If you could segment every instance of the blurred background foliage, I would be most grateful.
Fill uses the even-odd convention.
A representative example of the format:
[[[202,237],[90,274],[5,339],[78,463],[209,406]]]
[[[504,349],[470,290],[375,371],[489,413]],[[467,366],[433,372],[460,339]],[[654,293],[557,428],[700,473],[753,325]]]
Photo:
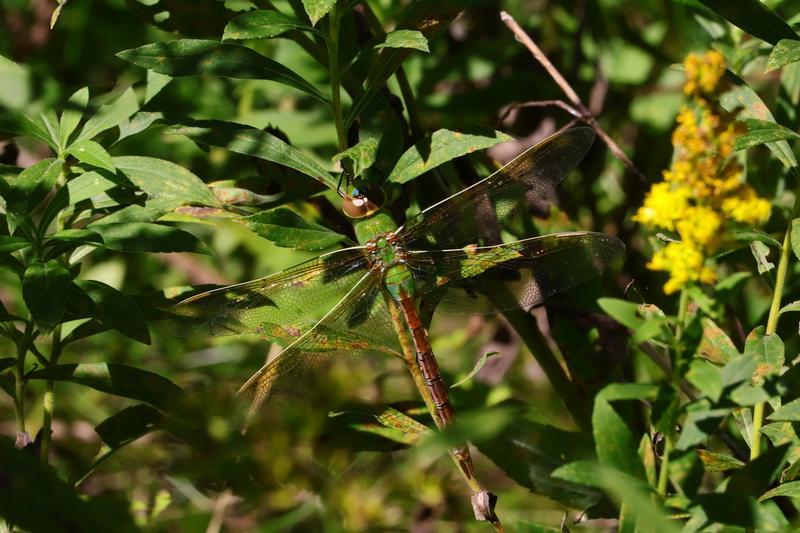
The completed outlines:
[[[647,380],[658,372],[642,353],[628,350],[624,330],[601,314],[596,299],[612,295],[673,310],[676,302],[662,293],[665,276],[644,269],[651,250],[647,235],[630,218],[672,157],[671,132],[683,98],[680,62],[688,52],[709,49],[714,36],[733,35],[728,56],[748,66],[759,45],[693,1],[643,0],[475,0],[430,45],[430,53],[415,52],[403,63],[425,132],[469,126],[495,127],[517,139],[469,157],[483,175],[572,119],[556,107],[527,107],[505,112],[514,103],[564,98],[559,88],[499,19],[505,9],[529,32],[644,176],[629,171],[600,141],[559,189],[556,207],[534,223],[539,233],[579,228],[620,236],[628,248],[625,264],[604,277],[575,288],[536,314],[549,342],[561,350],[586,399],[611,381]],[[381,436],[367,409],[379,403],[418,408],[413,387],[402,368],[388,364],[380,369],[348,362],[316,378],[300,402],[285,402],[267,407],[244,434],[232,410],[231,395],[274,348],[256,338],[181,338],[155,335],[149,347],[110,331],[70,344],[60,362],[112,362],[128,364],[163,375],[186,390],[181,415],[153,421],[171,430],[150,432],[107,459],[77,487],[125,528],[115,509],[129,508],[134,525],[156,531],[408,530],[421,531],[478,530],[458,476],[443,452],[447,443],[434,437],[412,448]],[[580,434],[534,358],[502,317],[434,319],[431,338],[449,383],[465,378],[482,353],[497,352],[474,378],[452,391],[466,437],[497,458],[520,450],[495,448],[498,434],[518,432],[531,442],[538,462],[515,468],[477,457],[478,477],[500,497],[499,514],[522,531],[558,530],[563,520],[576,530],[613,529],[615,513],[599,505],[591,517],[572,526],[572,519],[601,499],[591,488],[539,487],[555,465],[593,456],[592,438]],[[93,95],[115,95],[145,80],[146,71],[114,55],[120,51],[181,37],[220,39],[225,23],[238,13],[266,3],[291,13],[291,2],[191,0],[68,0],[52,30],[53,0],[0,0],[0,105],[10,110],[63,109],[72,92],[87,85]],[[214,254],[128,254],[100,249],[81,263],[80,278],[103,281],[127,294],[140,295],[175,286],[234,283],[275,273],[315,254],[282,248],[233,222],[213,225],[180,224],[207,244]],[[275,82],[211,77],[176,77],[141,109],[170,116],[226,120],[281,132],[289,142],[330,170],[338,149],[336,128],[329,110],[304,94]],[[140,155],[165,159],[187,168],[206,182],[231,182],[260,194],[310,200],[290,203],[299,213],[336,231],[351,234],[336,197],[298,173],[217,147],[201,148],[183,135],[166,134],[159,124],[117,142],[111,129],[100,138],[113,156]],[[58,383],[51,462],[62,479],[81,480],[102,446],[95,427],[134,402],[70,383]],[[247,42],[251,47],[285,65],[328,94],[328,72],[291,38]],[[756,153],[747,176],[752,186],[779,205],[789,205],[779,166],[764,150]],[[764,322],[771,295],[755,278],[731,302],[745,332]],[[48,154],[42,144],[25,139],[0,144],[0,163],[27,167]],[[12,272],[0,268],[0,299],[11,313],[24,313],[21,291]],[[386,29],[394,26],[409,1],[378,0],[369,2]],[[0,434],[13,436],[13,401],[3,394],[0,399]],[[753,68],[747,81],[759,90],[793,92]],[[427,205],[427,187],[418,179],[406,189],[408,205]],[[790,21],[800,14],[797,1],[768,2]],[[796,325],[788,321],[781,332],[791,354],[798,344]],[[797,124],[796,108],[789,105],[773,110],[784,125]],[[28,405],[39,405],[44,386],[31,382]],[[754,269],[747,248],[734,252],[733,261]],[[41,410],[29,409],[30,428],[41,426]],[[11,344],[0,338],[0,355],[13,355]],[[646,423],[631,410],[626,418],[636,427]],[[788,293],[800,292],[796,276],[790,275]],[[387,85],[392,94],[401,93],[394,78]],[[455,166],[441,170],[448,179],[456,176]]]

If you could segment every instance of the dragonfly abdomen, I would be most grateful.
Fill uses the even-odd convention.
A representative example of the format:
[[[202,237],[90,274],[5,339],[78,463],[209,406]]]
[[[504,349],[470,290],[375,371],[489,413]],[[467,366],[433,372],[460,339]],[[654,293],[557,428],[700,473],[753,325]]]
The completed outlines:
[[[427,333],[422,324],[415,304],[412,298],[407,294],[397,300],[399,304],[407,326],[412,336],[417,361],[438,415],[437,425],[444,427],[451,425],[455,419],[455,410],[449,398],[448,390],[445,384],[430,344]],[[451,451],[461,464],[465,472],[473,474],[473,467],[469,449],[465,446],[460,446]]]

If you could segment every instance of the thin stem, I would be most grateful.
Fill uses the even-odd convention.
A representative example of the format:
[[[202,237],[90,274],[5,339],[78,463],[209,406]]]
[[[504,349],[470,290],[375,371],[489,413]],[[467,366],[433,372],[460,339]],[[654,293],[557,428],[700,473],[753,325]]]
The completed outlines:
[[[399,66],[395,73],[404,103],[409,116],[409,123],[411,128],[413,139],[415,142],[423,138],[424,134],[420,117],[419,110],[416,104],[415,96],[405,72],[402,66]]]
[[[25,384],[24,376],[25,370],[25,360],[33,330],[33,324],[31,320],[26,323],[25,329],[17,347],[17,355],[15,381],[15,416],[16,420],[17,444],[24,446],[27,442],[27,436],[25,424],[25,408],[24,404]]]
[[[46,383],[46,387],[43,399],[43,417],[41,447],[41,461],[48,464],[51,444],[51,431],[55,400],[54,397],[54,381],[48,380]],[[52,336],[52,342],[49,363],[49,367],[57,364],[62,349],[61,338],[61,324],[54,329]]]
[[[669,462],[672,449],[672,437],[668,435],[665,438],[665,442],[657,485],[657,492],[661,497],[665,497],[669,480]]]
[[[513,33],[518,41],[522,43],[545,69],[551,77],[562,90],[585,122],[589,125],[608,147],[611,152],[632,172],[644,181],[649,181],[638,169],[611,137],[602,129],[593,114],[585,105],[572,87],[550,61],[544,53],[529,36],[518,24],[511,15],[501,10],[501,19]]]
[[[774,335],[777,329],[783,289],[785,284],[791,250],[791,237],[792,227],[790,222],[785,233],[783,244],[776,273],[776,277],[772,301],[770,307],[765,333],[765,335]],[[761,443],[761,432],[765,410],[765,402],[758,402],[753,409],[753,420],[751,436],[751,441],[750,460],[754,460],[760,455]],[[796,212],[798,202],[796,199],[795,208]]]
[[[339,70],[339,34],[340,22],[338,9],[335,3],[328,16],[329,20],[328,27],[329,33],[327,41],[331,90],[332,91],[331,102],[335,123],[339,148],[340,152],[348,149],[347,134],[344,126],[341,102],[341,74]]]

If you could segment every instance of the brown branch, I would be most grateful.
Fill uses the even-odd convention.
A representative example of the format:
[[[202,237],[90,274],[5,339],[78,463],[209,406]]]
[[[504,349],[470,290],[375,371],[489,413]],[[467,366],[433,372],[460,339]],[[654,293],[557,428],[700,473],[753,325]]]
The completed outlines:
[[[501,10],[501,19],[515,35],[516,39],[524,45],[544,68],[565,94],[575,110],[579,113],[580,118],[593,129],[614,155],[632,172],[645,182],[650,181],[637,169],[634,164],[610,136],[600,126],[595,116],[591,113],[571,86],[532,39],[518,24],[511,15]]]

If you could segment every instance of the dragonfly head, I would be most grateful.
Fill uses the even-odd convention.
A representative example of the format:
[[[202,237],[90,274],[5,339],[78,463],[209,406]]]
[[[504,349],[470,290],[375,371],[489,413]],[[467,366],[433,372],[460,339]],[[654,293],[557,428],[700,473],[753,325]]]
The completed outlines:
[[[354,186],[343,197],[342,209],[345,215],[351,218],[355,219],[368,217],[378,211],[383,205],[385,201],[385,195],[381,188],[373,186],[369,187],[362,187]]]

